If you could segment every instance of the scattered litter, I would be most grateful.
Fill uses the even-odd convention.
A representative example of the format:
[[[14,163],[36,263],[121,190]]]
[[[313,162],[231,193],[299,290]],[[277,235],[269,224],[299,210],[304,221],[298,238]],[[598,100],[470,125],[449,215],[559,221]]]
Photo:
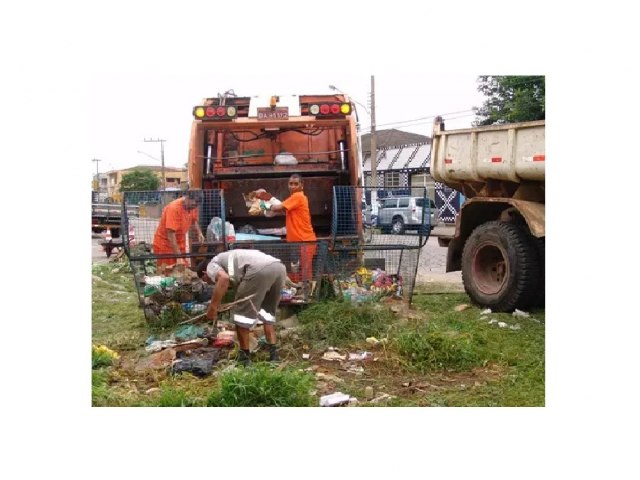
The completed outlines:
[[[365,396],[367,400],[372,400],[374,396],[374,392],[373,387],[369,386],[368,385],[365,389]]]
[[[310,358],[310,354],[306,353],[303,353],[302,356],[303,359],[308,360]]]
[[[223,330],[219,332],[218,333],[216,337],[218,339],[228,339],[235,340],[236,338],[236,332],[232,330]]]
[[[461,312],[471,307],[467,304],[462,304],[457,306],[453,309],[457,312]]]
[[[486,309],[481,312],[480,313],[481,317],[483,315],[491,314],[492,312],[493,311],[489,308]]]
[[[349,403],[351,397],[347,394],[340,392],[335,392],[335,393],[323,396],[320,399],[320,406],[323,407],[340,406]]]
[[[158,352],[162,350],[167,348],[176,346],[176,341],[172,340],[155,340],[145,347],[146,352]]]
[[[157,392],[161,391],[159,390],[161,389],[157,387],[153,387],[148,389],[145,391],[145,394],[149,394]]]
[[[514,324],[516,325],[511,325],[508,327],[512,330],[520,330],[521,328],[522,327],[518,324]]]
[[[389,400],[393,398],[397,398],[395,396],[384,393],[377,397],[369,401],[372,403],[378,403],[384,401]]]
[[[364,372],[364,368],[361,366],[354,365],[350,365],[347,369],[347,372],[356,374],[357,375],[362,375]]]
[[[235,341],[231,338],[216,338],[213,343],[213,347],[217,348],[221,348],[233,345]]]
[[[511,314],[515,317],[520,317],[529,318],[530,316],[530,314],[526,312],[520,311],[522,310],[515,309],[513,313]]]
[[[495,324],[498,323],[498,320],[494,319],[492,319],[487,323],[491,325],[491,324]]]
[[[374,337],[369,337],[365,340],[368,344],[372,345],[376,345],[380,343],[380,341]]]
[[[334,361],[339,360],[337,361],[342,361],[346,359],[346,355],[340,355],[338,352],[334,351],[328,351],[324,353],[322,358],[323,360]]]
[[[351,353],[349,353],[348,361],[364,361],[373,359],[373,354],[370,352],[363,351],[365,352]]]
[[[498,326],[501,328],[505,328],[509,325],[507,323],[503,322],[498,322]]]
[[[198,338],[191,340],[174,345],[172,348],[179,352],[190,350],[194,350],[208,345],[209,341],[207,338]]]
[[[177,341],[186,341],[194,339],[204,335],[204,328],[199,326],[193,325],[183,325],[177,329],[174,335]]]
[[[348,407],[357,406],[358,402],[358,399],[355,397],[351,397],[349,400]]]
[[[151,354],[147,359],[146,366],[147,368],[160,369],[168,367],[172,364],[176,357],[176,351],[172,348],[168,348],[161,351]]]

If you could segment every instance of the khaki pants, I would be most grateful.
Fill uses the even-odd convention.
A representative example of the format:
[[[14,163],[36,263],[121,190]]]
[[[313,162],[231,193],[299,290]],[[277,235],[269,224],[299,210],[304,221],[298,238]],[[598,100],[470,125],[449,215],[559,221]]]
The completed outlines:
[[[244,302],[232,308],[231,317],[233,321],[235,315],[239,315],[254,320],[259,318],[266,323],[275,323],[276,310],[281,297],[281,291],[285,283],[286,277],[286,268],[282,263],[279,262],[268,265],[249,278],[244,277],[237,288],[236,295],[236,300],[250,295],[255,294],[250,302]],[[269,314],[273,316],[273,320],[257,314],[262,308]],[[246,328],[247,326],[234,320],[236,324]],[[255,311],[251,304],[254,303]]]

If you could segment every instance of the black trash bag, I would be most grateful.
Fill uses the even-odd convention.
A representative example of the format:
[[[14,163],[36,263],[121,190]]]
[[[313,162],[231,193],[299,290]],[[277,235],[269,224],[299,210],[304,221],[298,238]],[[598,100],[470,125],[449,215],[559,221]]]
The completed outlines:
[[[184,352],[178,352],[176,361],[172,364],[172,374],[179,374],[184,372],[188,372],[198,377],[204,377],[212,374],[213,366],[219,359],[220,353],[220,349],[203,347],[193,351],[188,355]]]

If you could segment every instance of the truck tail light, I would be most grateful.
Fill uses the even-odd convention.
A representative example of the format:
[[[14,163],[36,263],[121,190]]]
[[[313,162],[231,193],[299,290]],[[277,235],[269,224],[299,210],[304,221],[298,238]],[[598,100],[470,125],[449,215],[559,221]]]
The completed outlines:
[[[196,119],[208,121],[211,120],[230,120],[237,117],[237,108],[234,106],[197,106],[193,108],[193,114]]]
[[[309,106],[309,114],[317,116],[334,116],[349,115],[352,111],[350,103],[322,103],[320,104],[313,104]]]

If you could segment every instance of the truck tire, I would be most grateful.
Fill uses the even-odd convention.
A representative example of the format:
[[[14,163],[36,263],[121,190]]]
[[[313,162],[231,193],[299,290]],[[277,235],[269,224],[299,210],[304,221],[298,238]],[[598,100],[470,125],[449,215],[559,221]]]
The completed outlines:
[[[527,308],[533,301],[533,297],[537,290],[539,278],[538,256],[530,235],[515,225],[498,221],[491,221],[480,225],[473,231],[465,243],[462,256],[462,277],[465,290],[473,302],[497,312],[508,312],[518,308]]]
[[[391,233],[399,235],[404,233],[405,230],[405,226],[402,218],[400,217],[395,217],[392,221]]]
[[[118,227],[111,227],[110,229],[111,237],[114,238],[118,238],[120,235],[120,228]]]
[[[533,306],[540,307],[545,307],[545,236],[540,238],[533,238],[536,246],[539,271],[539,279],[534,302]]]

